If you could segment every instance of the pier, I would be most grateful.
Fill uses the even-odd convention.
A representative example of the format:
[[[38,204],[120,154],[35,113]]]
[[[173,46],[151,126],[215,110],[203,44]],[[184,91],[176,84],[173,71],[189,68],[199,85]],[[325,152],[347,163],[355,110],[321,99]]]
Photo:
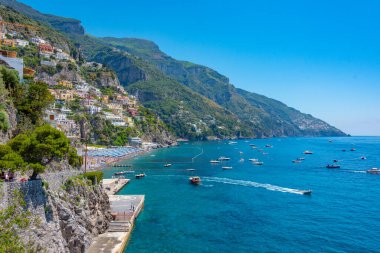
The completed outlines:
[[[135,220],[143,208],[145,199],[145,195],[113,195],[116,193],[125,185],[129,182],[129,179],[103,179],[103,185],[109,197],[111,208],[111,213],[114,219],[110,223],[108,230],[105,233],[101,234],[94,238],[87,252],[90,253],[122,253],[128,241],[133,229]]]

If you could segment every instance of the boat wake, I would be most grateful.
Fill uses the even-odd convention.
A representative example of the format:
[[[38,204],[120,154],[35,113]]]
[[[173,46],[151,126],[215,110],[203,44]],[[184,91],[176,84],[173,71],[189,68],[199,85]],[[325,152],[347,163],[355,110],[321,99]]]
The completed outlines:
[[[263,188],[272,191],[276,191],[289,193],[303,195],[304,191],[296,189],[282,187],[269,184],[264,184],[251,181],[237,180],[227,178],[209,177],[204,177],[203,176],[202,181],[207,182],[214,182],[227,184],[244,186],[248,187]]]

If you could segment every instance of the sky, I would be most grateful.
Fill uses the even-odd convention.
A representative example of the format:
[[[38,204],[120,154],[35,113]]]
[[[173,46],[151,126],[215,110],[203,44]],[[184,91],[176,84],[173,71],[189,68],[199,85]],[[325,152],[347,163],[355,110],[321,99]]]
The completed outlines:
[[[161,50],[178,60],[185,60],[211,67],[229,78],[231,83],[238,87],[279,100],[303,112],[308,113],[325,121],[352,135],[380,135],[380,16],[377,12],[380,8],[380,1],[374,0],[351,1],[311,0],[186,0],[111,0],[107,1],[93,0],[20,0],[44,13],[76,18],[82,21],[87,33],[97,36],[132,37],[151,40],[158,44]]]

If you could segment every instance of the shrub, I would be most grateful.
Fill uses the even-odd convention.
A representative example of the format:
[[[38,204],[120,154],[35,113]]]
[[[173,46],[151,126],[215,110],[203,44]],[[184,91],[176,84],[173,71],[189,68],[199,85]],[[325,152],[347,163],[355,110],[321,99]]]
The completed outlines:
[[[103,178],[103,172],[101,171],[92,171],[94,172],[89,172],[82,174],[83,177],[89,180],[91,180],[93,185],[95,185],[97,183],[98,185]]]
[[[5,112],[1,111],[0,112],[0,130],[1,130],[5,131],[9,129],[9,123],[8,116]]]

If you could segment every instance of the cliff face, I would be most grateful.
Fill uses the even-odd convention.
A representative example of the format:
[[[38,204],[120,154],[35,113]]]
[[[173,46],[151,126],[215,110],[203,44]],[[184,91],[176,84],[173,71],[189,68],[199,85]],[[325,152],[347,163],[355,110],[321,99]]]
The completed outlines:
[[[19,238],[21,238],[24,245],[28,245],[28,249],[37,252],[66,253],[67,252],[85,252],[91,242],[92,238],[106,230],[112,217],[110,213],[110,205],[108,197],[100,186],[90,186],[85,180],[73,180],[68,183],[63,184],[58,188],[55,187],[66,180],[62,179],[75,174],[67,171],[49,175],[48,183],[52,183],[53,189],[48,188],[47,183],[42,184],[41,180],[31,181],[24,183],[15,182],[6,184],[7,200],[13,201],[12,193],[16,190],[20,190],[24,197],[27,205],[27,209],[31,214],[31,224],[29,228],[18,232]]]

